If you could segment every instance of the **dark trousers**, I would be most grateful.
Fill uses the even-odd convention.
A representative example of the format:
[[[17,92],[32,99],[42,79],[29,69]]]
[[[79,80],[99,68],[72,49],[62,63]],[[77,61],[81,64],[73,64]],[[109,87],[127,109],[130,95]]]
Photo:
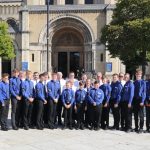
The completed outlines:
[[[45,104],[43,108],[43,118],[44,124],[48,124],[48,111],[49,107],[48,109],[48,104]],[[48,100],[47,99],[47,101],[48,101]]]
[[[103,103],[102,115],[101,120],[101,127],[104,128],[109,127],[109,106],[105,107],[104,108],[105,103]]]
[[[61,96],[60,96],[58,101],[57,108],[57,112],[58,120],[58,124],[61,124],[62,122],[62,118],[61,120],[62,116],[62,112],[63,104],[61,98]]]
[[[64,106],[64,126],[67,126],[69,124],[71,127],[72,125],[72,108],[73,110],[72,106],[68,109],[67,110]]]
[[[92,108],[91,113],[91,117],[90,117],[92,122],[92,126],[97,127],[99,127],[99,125],[101,121],[102,108],[102,104],[101,104],[94,106],[91,104],[91,110]]]
[[[147,130],[150,130],[150,106],[146,106],[146,126]]]
[[[23,127],[23,100],[21,99],[22,100],[17,100],[17,104],[16,113],[16,126],[19,127]]]
[[[120,108],[118,104],[118,107],[115,108],[114,106],[115,102],[116,101],[112,99],[111,101],[110,99],[110,108],[112,111],[113,116],[114,120],[114,128],[119,128],[120,116]]]
[[[14,97],[11,97],[11,123],[13,128],[16,127],[16,113],[18,100]]]
[[[77,123],[78,127],[85,125],[84,124],[84,117],[85,107],[85,103],[78,103],[76,104],[77,108]]]
[[[23,99],[23,123],[24,127],[31,126],[31,118],[33,106],[34,105],[27,100],[28,99]]]
[[[55,119],[56,115],[57,104],[53,102],[55,101],[52,100],[48,100],[47,107],[48,105],[48,114],[47,115],[48,119],[47,117],[48,122],[48,126],[53,126],[54,124]]]
[[[140,129],[143,129],[144,123],[144,108],[145,107],[141,106],[140,107],[141,99],[134,99],[133,102],[133,107],[134,117],[135,125],[135,129],[139,129],[140,126]],[[140,122],[139,120],[140,118]]]
[[[37,114],[36,116],[37,112],[36,106],[37,104],[36,105],[37,101],[38,100],[34,99],[33,104],[31,105],[33,105],[31,117],[31,125],[32,127],[36,126],[36,120]]]
[[[36,105],[37,113],[36,122],[36,126],[39,128],[43,127],[43,114],[44,104],[42,100],[37,100]]]
[[[0,104],[0,117],[1,129],[3,129],[8,128],[8,124],[7,123],[8,119],[9,105],[9,100],[4,100],[4,105],[3,107],[1,101]]]
[[[131,123],[132,113],[132,109],[130,108],[128,108],[128,101],[124,101],[120,102],[121,116],[121,127],[126,130],[131,129]]]

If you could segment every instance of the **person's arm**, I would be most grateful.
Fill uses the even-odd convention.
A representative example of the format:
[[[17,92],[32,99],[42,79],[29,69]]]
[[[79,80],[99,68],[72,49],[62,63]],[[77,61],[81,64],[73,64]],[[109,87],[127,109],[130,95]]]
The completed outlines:
[[[108,85],[108,93],[106,97],[106,102],[108,105],[111,95],[111,87],[112,86]]]
[[[143,81],[143,85],[142,98],[142,102],[140,103],[143,103],[143,105],[146,98],[146,83],[147,82]]]
[[[91,89],[89,96],[88,97],[91,104],[94,104],[95,102],[93,98],[91,97],[93,97],[93,93]]]
[[[58,89],[56,99],[58,100],[60,96],[61,91],[60,84],[58,84]]]
[[[17,96],[13,88],[13,80],[10,80],[9,85],[10,83],[10,94],[15,97]]]
[[[72,106],[75,100],[75,94],[73,90],[71,92],[72,97],[71,102],[71,104]]]
[[[47,83],[47,85],[48,97],[53,100],[54,100],[54,97],[52,89],[52,84],[51,83]]]
[[[63,90],[61,98],[62,98],[62,102],[64,106],[66,105],[65,100],[65,91]]]
[[[121,99],[121,96],[122,86],[120,82],[118,85],[118,88],[117,99],[117,103],[118,105]]]
[[[3,88],[1,84],[0,87],[0,102],[2,103],[2,107],[4,105],[4,101],[2,95],[3,89],[1,88]]]
[[[130,96],[129,94],[129,105],[131,105],[133,100],[134,94],[134,84],[132,83],[130,83],[129,92]]]
[[[26,99],[30,100],[29,99],[28,90],[27,88],[29,85],[26,86],[26,82],[24,81],[21,85],[22,96]]]
[[[98,105],[102,103],[104,99],[104,93],[101,89],[100,93],[101,91],[101,94],[99,98],[97,99],[96,100],[96,105]]]

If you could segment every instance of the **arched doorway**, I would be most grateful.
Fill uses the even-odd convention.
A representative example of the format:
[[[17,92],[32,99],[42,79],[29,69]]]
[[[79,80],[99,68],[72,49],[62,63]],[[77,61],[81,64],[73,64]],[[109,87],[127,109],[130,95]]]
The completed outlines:
[[[55,33],[52,39],[52,65],[54,70],[60,71],[63,73],[64,77],[68,77],[67,76],[70,71],[77,73],[77,70],[84,67],[84,39],[81,33],[75,29],[70,27],[66,27],[59,30]]]

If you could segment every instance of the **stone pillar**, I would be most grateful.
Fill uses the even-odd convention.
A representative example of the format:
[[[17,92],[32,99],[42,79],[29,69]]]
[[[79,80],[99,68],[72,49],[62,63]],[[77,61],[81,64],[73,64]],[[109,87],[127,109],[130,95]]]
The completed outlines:
[[[25,4],[28,5],[45,5],[45,0],[24,0]]]
[[[24,8],[25,9],[20,12],[21,14],[20,13],[21,17],[21,41],[22,57],[22,69],[25,70],[29,69],[29,61],[30,63],[29,58],[29,13],[27,7],[26,9],[26,5],[25,4]]]
[[[74,0],[74,4],[85,4],[85,0]]]
[[[57,1],[57,5],[65,5],[65,0],[55,0]]]

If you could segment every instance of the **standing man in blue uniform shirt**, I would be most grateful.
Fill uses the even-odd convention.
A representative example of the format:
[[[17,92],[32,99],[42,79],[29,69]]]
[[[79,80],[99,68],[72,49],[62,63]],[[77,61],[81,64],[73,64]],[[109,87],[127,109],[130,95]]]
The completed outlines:
[[[121,111],[121,127],[122,131],[130,132],[131,130],[131,123],[132,115],[132,111],[131,106],[132,108],[132,103],[134,95],[134,85],[132,81],[130,79],[130,74],[126,73],[124,78],[125,78],[126,83],[125,84],[122,90],[121,97],[120,105]]]
[[[75,96],[75,101],[74,106],[75,104],[75,110],[77,113],[77,125],[76,129],[79,129],[79,127],[82,131],[84,128],[84,115],[86,104],[86,98],[85,100],[86,96],[86,91],[84,89],[84,83],[85,82],[81,81],[79,83],[79,89],[76,91]]]
[[[149,78],[146,82],[146,98],[145,102],[146,112],[146,132],[150,133],[150,76]]]
[[[2,76],[2,81],[0,83],[0,118],[1,130],[6,131],[8,130],[8,126],[7,122],[8,118],[9,107],[10,97],[9,80],[8,77],[9,79],[9,75],[6,73],[5,72]]]
[[[50,129],[54,129],[55,127],[55,120],[56,116],[57,104],[59,99],[60,93],[60,84],[58,80],[57,79],[57,75],[58,74],[54,73],[52,75],[52,80],[47,83],[48,100],[47,107],[48,105],[48,115],[47,113],[48,119],[48,128]]]
[[[16,113],[18,102],[19,101],[21,100],[21,89],[20,87],[21,81],[18,76],[19,76],[19,71],[18,69],[14,69],[12,72],[12,78],[10,78],[10,82],[8,83],[10,83],[10,87],[11,101],[11,121],[12,127],[14,130],[18,130],[18,128],[16,124],[16,120],[17,116],[16,118]]]
[[[104,95],[103,91],[99,88],[99,83],[100,82],[96,81],[94,83],[94,89],[93,87],[90,91],[90,95],[89,98],[90,104],[92,108],[90,109],[92,109],[91,113],[91,117],[90,117],[92,120],[91,131],[94,127],[94,130],[99,130],[99,125],[101,121],[102,108],[102,104],[104,99]]]
[[[133,107],[134,116],[135,124],[135,132],[139,133],[143,132],[144,120],[144,103],[146,96],[146,83],[143,79],[142,81],[142,72],[141,70],[137,70],[135,76],[136,74],[136,80],[134,82],[135,89],[134,92]],[[140,117],[140,121],[139,123],[139,119]]]
[[[119,130],[120,114],[120,110],[119,105],[121,97],[122,86],[120,82],[119,83],[119,78],[118,74],[113,74],[113,80],[111,84],[111,90],[112,88],[111,92],[111,96],[109,104],[110,104],[110,108],[112,111],[114,120],[114,124],[112,128],[113,129]]]
[[[62,95],[62,100],[64,108],[64,125],[63,129],[66,129],[69,122],[69,127],[72,131],[73,127],[72,129],[72,111],[75,98],[75,94],[73,90],[71,89],[71,85],[70,81],[67,81],[66,84],[66,89],[63,90]]]
[[[27,71],[26,74],[26,78],[24,82],[22,84],[21,88],[22,92],[23,108],[23,121],[24,129],[27,130],[28,130],[31,125],[31,119],[33,104],[35,94],[34,91],[34,85],[32,81],[31,80],[33,75],[31,71]]]
[[[103,107],[102,112],[101,124],[101,128],[106,130],[107,128],[108,130],[109,124],[109,102],[111,94],[111,87],[109,83],[108,85],[108,80],[107,76],[103,76],[102,79],[103,84],[100,86],[100,88],[104,93]]]
[[[45,78],[44,75],[45,74],[41,74],[39,75],[40,81],[36,84],[35,89],[35,97],[37,101],[36,104],[37,115],[36,118],[36,126],[38,130],[43,130],[44,126],[43,125],[43,117],[44,105],[47,104],[46,96],[46,92],[45,87],[43,83]]]

